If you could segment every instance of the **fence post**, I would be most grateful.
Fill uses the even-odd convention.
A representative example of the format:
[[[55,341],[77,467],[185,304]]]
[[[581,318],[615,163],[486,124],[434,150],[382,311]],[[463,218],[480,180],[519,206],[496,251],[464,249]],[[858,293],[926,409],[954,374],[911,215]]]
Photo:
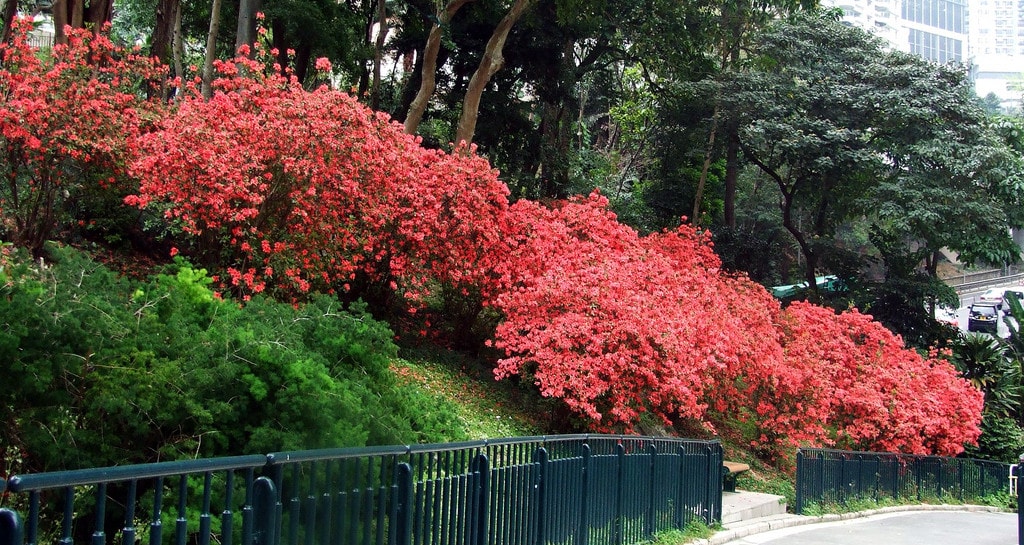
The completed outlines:
[[[680,529],[684,528],[684,503],[689,503],[685,488],[687,475],[686,456],[686,452],[684,447],[680,445],[677,449],[677,454],[679,461],[679,481],[677,484],[677,498],[674,517],[675,523],[675,527]]]
[[[413,487],[411,466],[407,463],[402,463],[397,466],[396,471],[393,504],[393,516],[389,533],[393,537],[391,542],[397,545],[408,545],[412,543],[412,503]]]
[[[646,516],[647,520],[645,526],[645,536],[649,538],[654,535],[655,527],[655,500],[656,466],[657,448],[653,441],[649,446],[649,453],[650,457],[649,468],[648,510]]]
[[[533,486],[536,496],[536,521],[537,526],[536,539],[536,545],[539,545],[547,543],[545,512],[545,480],[546,468],[548,460],[548,454],[546,448],[542,447],[535,452],[535,462],[537,466],[536,480]]]
[[[798,515],[802,514],[804,497],[803,490],[803,484],[806,477],[804,474],[805,470],[804,454],[802,449],[798,449],[796,456],[796,477],[795,486],[796,490],[794,512]]]
[[[581,545],[589,544],[589,467],[591,456],[591,450],[589,444],[582,444],[582,462],[580,512],[580,525],[579,532],[574,542]]]
[[[489,480],[490,474],[489,459],[485,453],[480,453],[476,458],[476,467],[478,482],[475,493],[477,494],[475,510],[476,512],[476,544],[485,545],[488,543],[489,521]],[[411,479],[410,481],[410,493],[411,491]]]
[[[277,521],[277,508],[278,502],[276,486],[268,477],[260,477],[253,484],[253,545],[276,545],[278,540]]]
[[[624,506],[624,493],[623,491],[625,455],[625,448],[621,441],[616,446],[617,473],[616,477],[617,485],[617,494],[615,507],[613,537],[612,543],[615,545],[622,545],[624,538],[624,522],[623,518]]]
[[[6,508],[0,508],[0,545],[24,545],[24,531],[21,520],[17,512]]]
[[[1018,545],[1024,545],[1024,498],[1021,493],[1021,479],[1022,473],[1021,469],[1024,464],[1024,453],[1019,458],[1018,464],[1014,469],[1015,473],[1018,478],[1017,494],[1018,536]]]

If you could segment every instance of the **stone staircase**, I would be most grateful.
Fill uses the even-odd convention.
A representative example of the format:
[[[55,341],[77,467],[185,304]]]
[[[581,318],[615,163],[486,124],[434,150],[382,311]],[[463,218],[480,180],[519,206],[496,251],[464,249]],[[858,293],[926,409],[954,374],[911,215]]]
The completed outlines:
[[[719,545],[754,534],[774,529],[782,528],[806,522],[807,517],[787,513],[785,498],[781,496],[740,490],[736,492],[723,492],[722,507],[722,529],[709,539],[696,541],[693,545]]]
[[[736,492],[723,492],[722,507],[722,525],[726,527],[743,521],[786,514],[787,505],[784,497],[775,495],[741,490]]]

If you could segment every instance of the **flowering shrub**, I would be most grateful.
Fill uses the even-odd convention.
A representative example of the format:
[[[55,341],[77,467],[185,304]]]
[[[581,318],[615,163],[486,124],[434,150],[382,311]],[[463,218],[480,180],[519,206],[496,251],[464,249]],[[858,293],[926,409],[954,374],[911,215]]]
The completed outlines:
[[[803,444],[908,452],[954,454],[978,438],[982,396],[943,359],[922,357],[870,317],[855,311],[841,313],[801,302],[783,310],[764,288],[744,278],[724,275],[706,234],[686,226],[643,237],[616,221],[604,198],[594,195],[549,207],[527,202],[513,204],[507,253],[511,288],[493,300],[506,318],[496,329],[494,344],[508,355],[497,364],[496,376],[525,375],[534,380],[543,395],[562,399],[569,408],[600,430],[631,430],[645,412],[655,414],[668,424],[690,420],[712,429],[717,422],[747,421],[751,444],[771,452]]]
[[[486,246],[497,241],[498,219],[507,207],[507,190],[486,161],[468,152],[449,154],[425,148],[384,115],[370,111],[346,93],[323,87],[309,93],[296,82],[262,70],[258,60],[241,57],[217,65],[221,76],[213,85],[216,92],[209,101],[193,93],[151,133],[139,137],[132,173],[140,179],[139,193],[126,201],[142,208],[158,204],[200,242],[200,250],[226,256],[231,285],[245,293],[261,292],[270,285],[296,296],[314,290],[348,290],[359,275],[402,292],[409,300],[419,300],[429,291],[429,281],[440,281],[467,288],[487,284]]]
[[[161,72],[147,60],[114,49],[104,37],[72,31],[68,46],[55,48],[51,62],[38,59],[20,37],[2,48],[5,69],[0,70],[0,145],[5,146],[6,176],[0,200],[3,234],[23,246],[36,247],[58,226],[61,207],[89,189],[127,191],[116,184],[127,170],[139,184],[124,201],[132,206],[159,210],[191,238],[174,242],[224,269],[224,281],[245,296],[269,290],[298,300],[315,291],[338,292],[369,284],[419,304],[438,286],[463,297],[478,297],[501,317],[492,341],[505,355],[495,364],[497,377],[522,374],[597,430],[630,430],[648,413],[668,424],[691,422],[709,428],[739,420],[753,445],[772,450],[800,444],[952,454],[977,438],[982,398],[939,356],[922,357],[866,315],[853,311],[840,314],[802,302],[783,310],[767,291],[744,277],[723,274],[707,234],[686,226],[644,236],[618,222],[599,194],[558,203],[508,202],[508,191],[486,161],[465,147],[452,153],[425,149],[396,123],[364,107],[346,93],[324,87],[308,92],[276,68],[267,69],[265,52],[219,63],[212,99],[205,100],[193,85],[186,85],[175,108],[144,101],[141,85]]]
[[[116,48],[104,34],[95,35],[87,29],[67,29],[68,44],[56,44],[49,55],[41,55],[28,44],[28,33],[32,28],[32,20],[19,18],[13,22],[11,40],[0,45],[3,68],[0,72],[0,168],[3,178],[0,187],[0,236],[38,253],[57,230],[71,222],[68,208],[89,192],[113,192],[117,184],[119,171],[125,160],[126,142],[141,131],[155,106],[144,101],[143,82],[159,77],[161,71],[152,61],[132,52]]]

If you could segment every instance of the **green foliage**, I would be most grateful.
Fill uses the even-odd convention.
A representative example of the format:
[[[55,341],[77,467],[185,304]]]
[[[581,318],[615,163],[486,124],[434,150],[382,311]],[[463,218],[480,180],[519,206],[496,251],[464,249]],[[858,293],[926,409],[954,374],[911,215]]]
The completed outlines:
[[[8,303],[0,307],[0,356],[7,364],[15,385],[0,392],[0,417],[13,424],[0,431],[0,443],[16,446],[24,456],[22,472],[120,464],[186,457],[258,453],[309,448],[447,441],[463,439],[452,406],[400,386],[389,367],[397,352],[389,327],[373,319],[360,302],[345,308],[328,296],[316,296],[299,308],[256,296],[244,308],[211,291],[212,278],[180,260],[146,283],[135,286],[76,251],[53,246],[54,263],[31,262],[23,253],[6,255],[2,270],[7,280],[0,294]]]
[[[700,539],[709,539],[716,531],[721,529],[721,525],[716,524],[710,527],[701,520],[697,518],[692,518],[683,529],[675,529],[657,532],[650,541],[646,542],[649,545],[678,545],[691,542]]]
[[[1015,419],[991,413],[985,413],[981,423],[982,434],[979,439],[976,447],[970,446],[965,450],[966,455],[975,458],[1000,461],[1008,463],[1016,463],[1020,455],[1024,450],[1024,431]]]

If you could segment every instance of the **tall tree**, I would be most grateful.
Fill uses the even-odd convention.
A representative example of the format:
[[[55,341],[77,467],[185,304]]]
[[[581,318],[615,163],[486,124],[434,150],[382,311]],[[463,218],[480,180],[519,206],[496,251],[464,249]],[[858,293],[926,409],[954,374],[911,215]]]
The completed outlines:
[[[886,51],[876,37],[841,24],[836,13],[816,13],[795,16],[771,25],[754,44],[749,71],[734,73],[720,94],[731,119],[740,126],[740,145],[745,157],[778,186],[783,224],[802,251],[805,278],[812,286],[824,256],[832,250],[835,231],[844,222],[863,215],[900,226],[915,241],[935,250],[951,244],[970,252],[988,251],[993,258],[1008,259],[1008,204],[1019,199],[1019,166],[986,128],[986,120],[971,92],[964,70],[935,65],[910,55]],[[965,236],[963,217],[989,220]],[[936,209],[941,196],[948,209]]]
[[[505,43],[512,28],[524,13],[528,10],[535,0],[516,0],[494,30],[485,47],[480,63],[469,82],[463,102],[462,113],[458,123],[455,140],[456,144],[471,144],[474,136],[481,97],[486,86],[490,79],[504,64],[502,53]]]
[[[445,28],[459,9],[473,0],[450,0],[443,10],[439,10],[435,15],[436,19],[432,25],[425,45],[422,52],[422,63],[419,89],[409,108],[405,118],[404,126],[406,134],[415,134],[418,128],[430,99],[433,95],[436,88],[437,59],[441,46],[442,36]]]

